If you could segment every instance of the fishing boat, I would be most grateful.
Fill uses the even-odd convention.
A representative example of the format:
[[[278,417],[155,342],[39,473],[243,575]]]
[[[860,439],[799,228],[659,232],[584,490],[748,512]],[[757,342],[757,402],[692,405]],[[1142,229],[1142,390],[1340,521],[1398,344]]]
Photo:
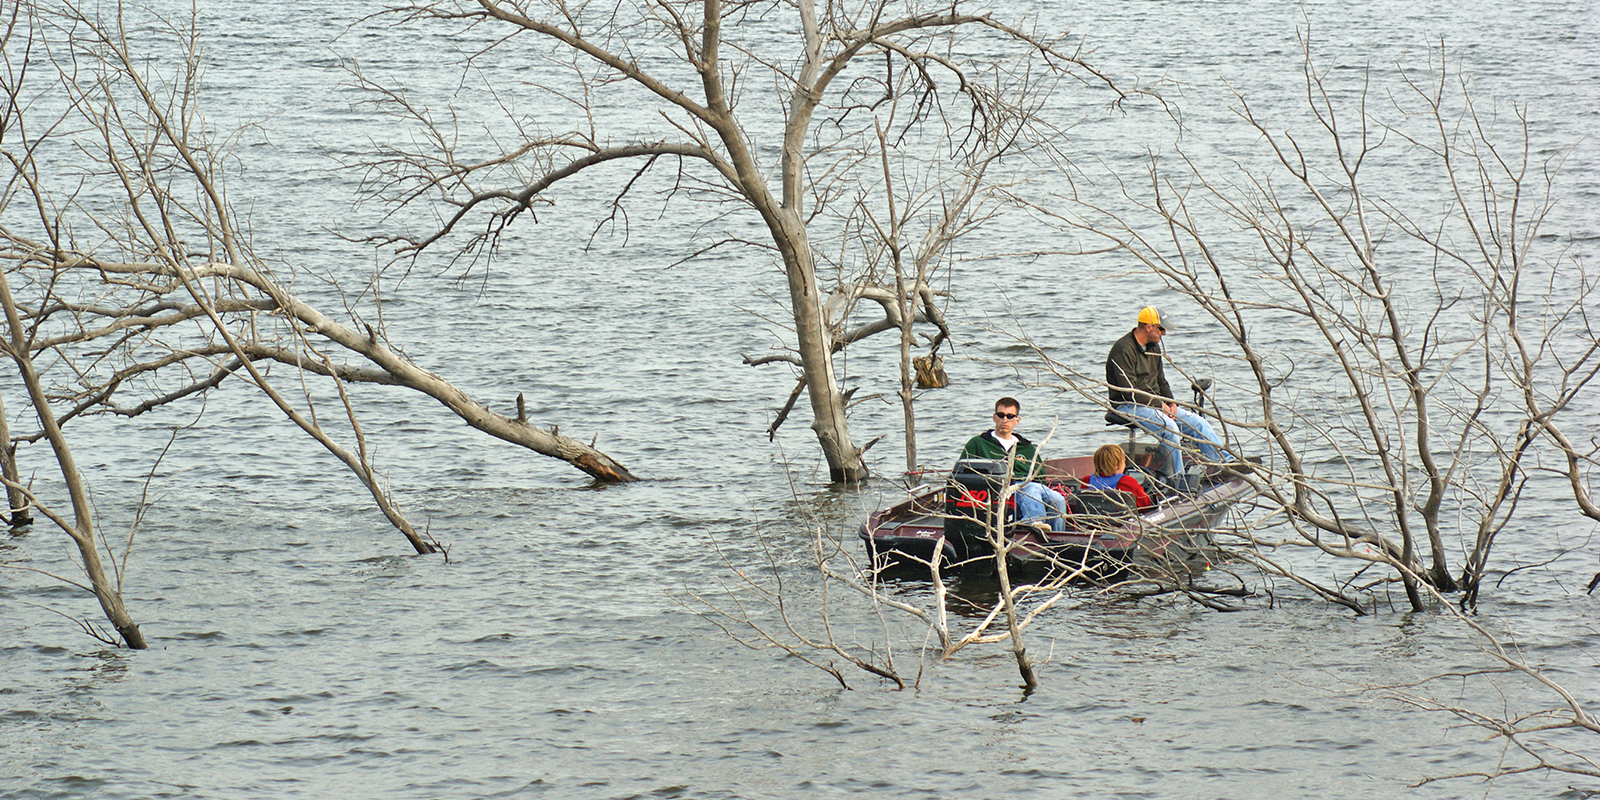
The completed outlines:
[[[1227,510],[1254,492],[1247,479],[1236,471],[1216,467],[1194,468],[1195,491],[1171,491],[1152,466],[1159,463],[1156,444],[1129,442],[1129,473],[1139,481],[1155,504],[1135,509],[1132,493],[1091,489],[1081,485],[1081,478],[1093,472],[1093,459],[1089,456],[1047,460],[1042,481],[1063,494],[1069,503],[1065,531],[1057,532],[1012,520],[1007,462],[978,459],[959,460],[949,473],[924,474],[905,500],[871,513],[858,531],[878,565],[927,565],[938,555],[941,565],[988,564],[995,551],[989,532],[1004,529],[1012,564],[1056,565],[1094,562],[1128,564],[1141,560],[1181,558],[1213,548],[1212,531]]]

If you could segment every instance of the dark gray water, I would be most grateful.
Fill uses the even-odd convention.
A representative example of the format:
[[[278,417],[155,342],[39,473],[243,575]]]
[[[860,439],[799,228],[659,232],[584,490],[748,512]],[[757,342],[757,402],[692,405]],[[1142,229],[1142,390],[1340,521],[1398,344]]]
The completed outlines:
[[[600,489],[564,466],[474,434],[439,407],[388,391],[360,390],[367,425],[401,506],[450,548],[450,560],[413,556],[349,477],[251,392],[225,388],[164,462],[128,568],[124,595],[153,647],[140,653],[102,649],[55,612],[95,618],[92,599],[33,572],[0,572],[0,797],[740,797],[876,795],[906,797],[1560,797],[1576,780],[1541,776],[1408,787],[1424,777],[1492,768],[1504,753],[1473,730],[1358,689],[1489,664],[1454,621],[1396,609],[1359,619],[1284,584],[1237,614],[1216,614],[1176,599],[1127,601],[1083,591],[1036,625],[1029,645],[1043,660],[1040,691],[1024,698],[1007,652],[976,646],[943,663],[919,656],[916,630],[891,621],[897,662],[920,686],[896,693],[852,673],[853,692],[779,652],[746,650],[682,606],[690,592],[714,593],[732,573],[710,545],[742,567],[760,563],[759,532],[786,564],[806,559],[809,524],[848,533],[868,509],[895,495],[891,480],[844,492],[827,488],[803,410],[774,444],[763,433],[793,379],[739,363],[771,342],[760,292],[782,292],[781,276],[759,255],[730,251],[669,269],[692,246],[677,220],[639,212],[628,231],[580,250],[596,200],[577,188],[517,236],[488,279],[458,283],[419,269],[385,308],[392,333],[415,359],[503,411],[525,392],[531,417],[598,444],[649,481]],[[1174,80],[1198,150],[1237,148],[1220,79],[1268,107],[1290,107],[1299,88],[1294,28],[1308,19],[1340,68],[1420,59],[1442,37],[1496,102],[1526,101],[1549,148],[1572,147],[1557,225],[1592,250],[1600,169],[1593,135],[1600,107],[1600,37],[1593,6],[1582,3],[1172,3],[1056,5],[1043,14],[1090,38],[1107,69],[1145,81]],[[350,210],[352,176],[329,165],[383,132],[342,85],[341,54],[432,97],[448,97],[455,75],[436,68],[448,36],[354,23],[364,4],[214,4],[202,8],[218,124],[261,120],[261,134],[246,137],[231,196],[251,208],[259,247],[307,270],[349,275],[374,259],[328,234],[370,226],[378,209]],[[1017,393],[1028,405],[1028,434],[1059,424],[1056,448],[1086,448],[1104,434],[1082,405],[984,361],[1026,357],[992,325],[1025,331],[1056,357],[1093,370],[1144,282],[1112,278],[1086,292],[1082,261],[985,259],[955,278],[961,355],[949,364],[954,389],[927,394],[917,409],[924,459],[939,464],[984,423],[992,396]],[[1580,588],[1594,569],[1593,533],[1552,494],[1533,503],[1503,546],[1517,563],[1538,563],[1564,547],[1579,553],[1512,575],[1485,594],[1484,618],[1593,700],[1597,602]],[[143,474],[166,439],[87,420],[76,426],[80,465],[98,490],[103,529],[125,531]],[[860,405],[852,423],[859,440],[889,434],[870,454],[880,475],[900,471],[899,411],[888,399]],[[0,542],[4,561],[70,575],[64,536],[42,526]],[[854,350],[844,367],[863,396],[895,388],[888,340]],[[1086,154],[1127,155],[1139,118],[1092,116],[1076,133]],[[1462,686],[1460,702],[1527,710],[1550,702],[1518,684]],[[877,619],[846,604],[836,621],[848,639],[882,640]],[[1016,251],[1036,230],[1000,225],[976,253]],[[156,425],[187,423],[190,409],[169,411]]]

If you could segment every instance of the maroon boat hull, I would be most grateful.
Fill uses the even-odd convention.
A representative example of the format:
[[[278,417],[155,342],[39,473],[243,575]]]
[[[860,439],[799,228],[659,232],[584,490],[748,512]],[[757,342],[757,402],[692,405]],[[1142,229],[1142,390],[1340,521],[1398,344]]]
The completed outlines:
[[[1212,547],[1211,532],[1225,512],[1253,490],[1243,477],[1215,475],[1195,494],[1162,497],[1156,505],[1121,515],[1068,515],[1066,532],[1044,532],[1027,525],[1007,525],[1008,556],[1015,564],[1076,564],[1092,561],[1128,562],[1142,558],[1172,558]],[[969,498],[963,486],[918,486],[905,501],[871,513],[858,532],[879,563],[928,564],[937,551],[941,564],[981,563],[993,556],[993,546],[987,538],[983,509],[968,511]],[[1071,493],[1077,485],[1076,475],[1087,467],[1087,459],[1062,459],[1048,462],[1047,480],[1058,480],[1062,489]],[[963,524],[949,526],[958,534],[947,535],[946,522],[954,519]]]

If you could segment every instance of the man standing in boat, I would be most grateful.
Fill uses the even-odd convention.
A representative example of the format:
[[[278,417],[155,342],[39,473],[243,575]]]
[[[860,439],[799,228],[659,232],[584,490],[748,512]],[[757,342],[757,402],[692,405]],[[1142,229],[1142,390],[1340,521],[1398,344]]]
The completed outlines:
[[[1204,459],[1214,463],[1231,460],[1221,448],[1217,434],[1204,417],[1177,404],[1164,374],[1161,341],[1167,331],[1157,310],[1146,306],[1138,314],[1136,326],[1112,346],[1106,364],[1106,379],[1111,403],[1118,412],[1133,420],[1159,440],[1167,474],[1180,490],[1188,490],[1182,444],[1185,440],[1195,443]]]
[[[960,458],[998,459],[1011,461],[1013,479],[1016,483],[1014,498],[1017,522],[1038,521],[1057,533],[1065,530],[1066,500],[1061,494],[1034,480],[1043,474],[1045,468],[1034,443],[1014,431],[1020,418],[1020,402],[1010,397],[1001,397],[995,404],[992,429],[969,440],[962,449]]]

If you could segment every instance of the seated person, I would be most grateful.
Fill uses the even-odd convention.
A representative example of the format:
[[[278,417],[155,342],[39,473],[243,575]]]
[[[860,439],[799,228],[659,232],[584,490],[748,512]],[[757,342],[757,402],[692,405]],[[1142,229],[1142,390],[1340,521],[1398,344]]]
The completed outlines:
[[[1016,522],[1046,524],[1054,532],[1065,532],[1066,500],[1059,492],[1033,480],[1043,475],[1044,468],[1035,444],[1013,431],[1020,418],[1020,403],[1013,398],[1003,397],[995,402],[994,428],[969,440],[961,451],[960,458],[1009,459],[1012,465],[1012,476],[1017,485],[1013,494]],[[1047,523],[1044,519],[1052,510]]]
[[[1146,307],[1139,312],[1136,326],[1113,345],[1106,363],[1106,374],[1110,403],[1116,411],[1136,421],[1138,425],[1158,439],[1165,462],[1165,474],[1181,490],[1191,490],[1197,487],[1186,486],[1184,446],[1197,447],[1204,459],[1213,463],[1239,461],[1222,449],[1219,436],[1204,416],[1177,405],[1164,373],[1161,343],[1167,331],[1156,308]]]
[[[1153,505],[1152,500],[1137,480],[1125,473],[1126,458],[1123,450],[1117,444],[1107,444],[1097,449],[1093,456],[1095,471],[1093,475],[1082,477],[1082,482],[1086,487],[1105,491],[1121,490],[1131,493],[1134,497],[1137,508],[1143,508]]]

